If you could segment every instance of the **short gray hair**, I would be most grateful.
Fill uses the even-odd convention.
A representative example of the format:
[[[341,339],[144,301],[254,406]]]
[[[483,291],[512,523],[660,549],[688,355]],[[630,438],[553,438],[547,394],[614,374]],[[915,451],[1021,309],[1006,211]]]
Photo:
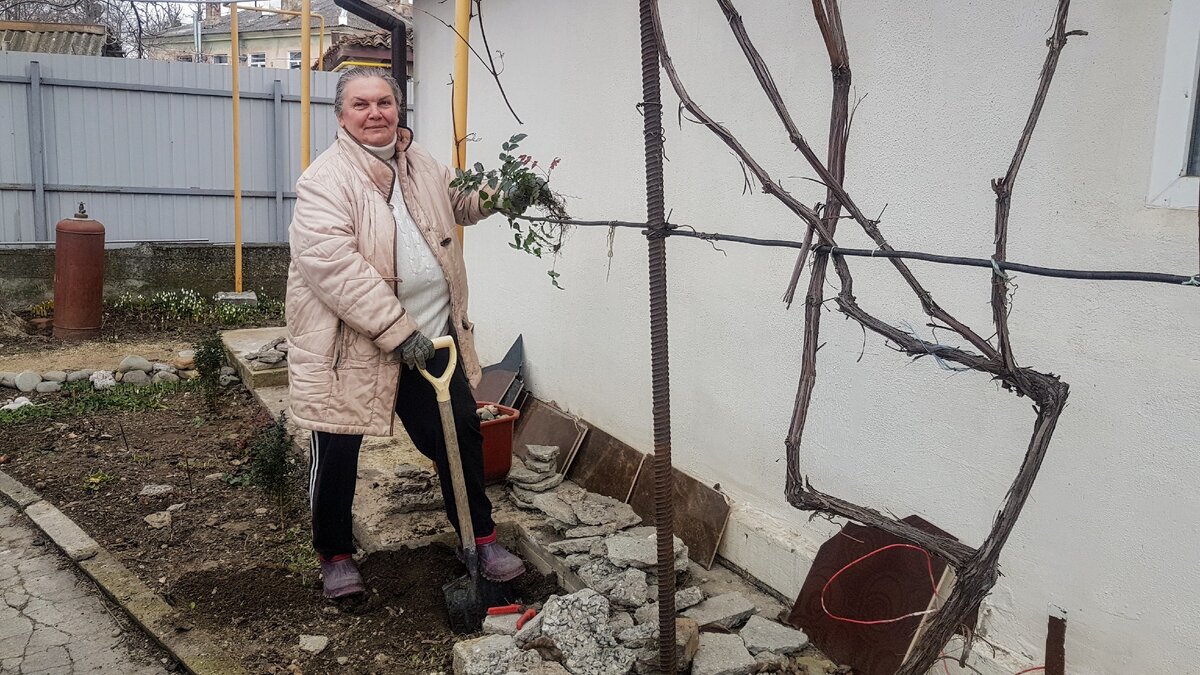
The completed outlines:
[[[347,70],[342,74],[337,82],[334,101],[334,112],[336,117],[341,118],[343,109],[345,89],[349,82],[360,79],[380,78],[389,85],[398,106],[403,106],[404,99],[399,82],[387,71],[380,67],[357,66]]]

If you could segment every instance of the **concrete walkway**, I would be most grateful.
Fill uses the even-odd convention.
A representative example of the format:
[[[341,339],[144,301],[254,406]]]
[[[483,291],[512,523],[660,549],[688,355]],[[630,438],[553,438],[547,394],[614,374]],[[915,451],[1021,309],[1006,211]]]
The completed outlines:
[[[0,595],[0,673],[18,675],[83,674],[158,675],[166,673],[161,660],[166,654],[150,644],[143,634],[116,610],[110,613],[107,602],[93,583],[78,573],[71,562],[52,544],[46,541],[26,517],[10,506],[0,503]]]

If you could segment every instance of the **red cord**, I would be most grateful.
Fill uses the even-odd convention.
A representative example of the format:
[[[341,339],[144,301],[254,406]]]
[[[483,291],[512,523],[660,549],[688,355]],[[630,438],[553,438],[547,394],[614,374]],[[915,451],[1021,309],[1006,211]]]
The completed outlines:
[[[892,544],[875,550],[862,556],[848,564],[836,572],[823,586],[820,599],[822,609],[826,615],[835,620],[858,625],[875,625],[893,623],[914,617],[929,614],[936,610],[926,610],[918,612],[913,612],[896,618],[873,620],[859,620],[838,616],[829,611],[825,602],[825,596],[828,588],[841,574],[863,561],[882,552],[892,549],[899,548],[911,549],[921,552],[926,558],[929,575],[934,594],[936,595],[937,585],[932,567],[932,559],[927,550],[911,544]]]
[[[927,610],[919,612],[913,612],[902,616],[889,619],[871,620],[860,620],[843,617],[834,614],[829,611],[825,603],[826,592],[830,585],[843,573],[866,559],[890,549],[901,548],[916,550],[925,555],[933,596],[939,597],[936,580],[932,567],[932,558],[928,551],[915,545],[901,543],[888,545],[870,552],[856,559],[837,571],[823,586],[820,597],[822,609],[826,615],[835,620],[858,625],[875,625],[893,623],[913,617],[927,615],[937,610]],[[1045,670],[1045,666],[1041,665],[1020,671],[1014,675],[1025,675],[1033,672]],[[944,652],[941,656],[944,673],[950,675]]]

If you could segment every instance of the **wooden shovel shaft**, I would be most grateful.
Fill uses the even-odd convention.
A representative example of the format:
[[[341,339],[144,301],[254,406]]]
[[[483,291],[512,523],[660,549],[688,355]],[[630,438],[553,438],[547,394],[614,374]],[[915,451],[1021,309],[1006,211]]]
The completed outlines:
[[[439,401],[439,408],[445,440],[447,456],[455,501],[462,547],[469,567],[473,567],[472,563],[476,561],[476,546],[462,462],[454,419],[454,415],[451,400]]]

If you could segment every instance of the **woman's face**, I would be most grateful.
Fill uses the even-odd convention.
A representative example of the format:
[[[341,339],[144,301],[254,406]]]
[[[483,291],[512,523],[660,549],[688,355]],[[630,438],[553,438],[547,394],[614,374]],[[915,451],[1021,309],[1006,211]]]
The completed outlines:
[[[342,111],[339,120],[339,125],[361,143],[373,146],[385,146],[396,138],[398,123],[398,104],[388,83],[377,76],[352,80],[346,84]]]

